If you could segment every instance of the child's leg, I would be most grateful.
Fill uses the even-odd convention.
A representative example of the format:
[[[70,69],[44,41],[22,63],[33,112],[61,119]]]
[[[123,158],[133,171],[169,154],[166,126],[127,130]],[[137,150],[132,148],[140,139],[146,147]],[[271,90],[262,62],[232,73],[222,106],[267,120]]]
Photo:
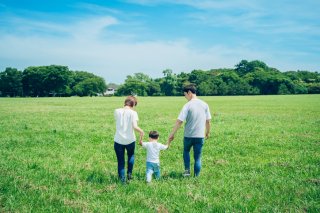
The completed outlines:
[[[159,180],[161,176],[160,168],[160,164],[156,163],[158,164],[154,163],[153,165],[155,178]]]
[[[153,172],[153,168],[152,163],[148,162],[146,164],[146,182],[149,183],[151,182]]]

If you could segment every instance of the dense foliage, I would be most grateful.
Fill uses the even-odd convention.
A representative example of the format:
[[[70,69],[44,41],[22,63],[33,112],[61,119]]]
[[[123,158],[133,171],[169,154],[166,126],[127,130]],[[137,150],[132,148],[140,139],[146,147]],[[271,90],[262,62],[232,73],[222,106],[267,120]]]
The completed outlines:
[[[18,96],[44,97],[53,96],[70,96],[74,95],[83,96],[90,96],[102,93],[106,90],[106,84],[104,79],[94,75],[94,74],[82,71],[71,71],[65,66],[52,65],[48,66],[28,67],[22,72],[14,68],[6,68],[5,72],[0,72],[0,96],[9,96],[13,97]]]
[[[190,73],[173,74],[172,70],[167,70],[163,71],[164,77],[153,80],[148,76],[141,73],[137,73],[132,76],[128,76],[124,84],[119,87],[117,95],[126,95],[132,93],[142,96],[149,95],[164,95],[168,96],[181,95],[182,88],[186,84],[192,83],[197,85],[199,95],[205,96],[218,95],[259,95],[282,94],[320,94],[320,76],[319,72],[299,71],[280,72],[278,69],[268,67],[265,63],[257,60],[253,61],[242,60],[234,69],[213,69],[208,71],[198,70],[194,70]]]
[[[281,72],[274,68],[268,67],[264,62],[256,60],[252,61],[242,60],[239,64],[235,65],[235,69],[213,69],[208,71],[198,70],[194,70],[189,73],[174,74],[172,70],[168,69],[163,71],[163,77],[154,79],[143,73],[137,73],[128,76],[123,84],[110,86],[118,90],[116,94],[120,96],[125,95],[136,94],[140,96],[173,96],[180,95],[184,85],[192,83],[197,86],[199,95],[206,96],[217,95],[221,96],[232,95],[259,95],[282,94],[320,94],[320,75],[318,72],[302,71],[295,71]],[[106,90],[106,85],[104,79],[88,72],[80,71],[71,71],[65,66],[53,66],[28,67],[22,72],[14,68],[7,68],[4,72],[0,72],[0,96],[70,96],[74,95],[83,96],[89,96],[101,94]]]

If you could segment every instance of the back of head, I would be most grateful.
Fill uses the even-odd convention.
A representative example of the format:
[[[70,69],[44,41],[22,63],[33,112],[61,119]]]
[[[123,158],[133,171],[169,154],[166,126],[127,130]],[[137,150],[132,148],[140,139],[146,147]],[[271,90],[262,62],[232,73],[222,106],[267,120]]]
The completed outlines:
[[[189,91],[194,94],[196,94],[196,88],[194,84],[191,84],[184,86],[183,91],[184,92],[188,93]]]
[[[159,133],[156,131],[150,131],[149,134],[149,138],[156,139],[160,138],[159,137]]]
[[[137,106],[137,102],[138,104],[137,99],[137,98],[133,96],[129,96],[125,99],[124,106],[131,106],[129,107]]]

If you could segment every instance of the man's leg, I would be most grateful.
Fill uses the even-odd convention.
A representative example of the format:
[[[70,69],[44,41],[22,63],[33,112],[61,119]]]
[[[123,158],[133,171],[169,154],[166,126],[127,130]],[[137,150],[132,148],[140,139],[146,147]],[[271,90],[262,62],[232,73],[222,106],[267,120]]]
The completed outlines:
[[[190,150],[192,146],[192,138],[190,138],[184,137],[184,148],[183,155],[185,171],[184,176],[190,176]]]
[[[194,158],[195,162],[194,167],[194,176],[199,176],[201,169],[201,163],[202,149],[204,142],[204,138],[194,138],[193,148],[194,152]]]
[[[123,183],[125,180],[125,166],[124,155],[125,149],[124,145],[119,144],[115,142],[114,145],[115,152],[117,157],[118,167],[118,174],[119,178]]]

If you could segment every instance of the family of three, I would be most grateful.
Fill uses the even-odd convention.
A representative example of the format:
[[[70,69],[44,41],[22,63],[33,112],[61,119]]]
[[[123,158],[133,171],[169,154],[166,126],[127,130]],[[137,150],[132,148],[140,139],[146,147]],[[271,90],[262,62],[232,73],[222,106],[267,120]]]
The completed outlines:
[[[142,142],[144,134],[144,132],[138,125],[138,115],[134,108],[137,104],[137,99],[133,96],[128,96],[125,100],[124,107],[116,109],[114,113],[116,124],[116,132],[114,138],[114,149],[117,157],[118,167],[118,173],[119,179],[123,182],[132,179],[132,174],[134,163],[134,156],[136,140],[135,131],[136,131],[140,134],[139,143],[144,148],[147,150],[146,174],[146,181],[151,182],[153,173],[158,180],[160,177],[160,163],[159,156],[160,150],[164,150],[168,148],[170,144],[174,139],[175,134],[185,121],[183,144],[184,143],[183,149],[184,171],[183,176],[190,176],[190,151],[193,147],[194,157],[194,176],[199,176],[201,168],[201,160],[202,148],[204,144],[204,139],[209,137],[210,133],[210,126],[211,116],[208,104],[197,98],[196,91],[196,87],[193,85],[188,85],[183,88],[184,95],[188,102],[184,105],[168,138],[168,144],[164,145],[158,142],[159,134],[157,131],[149,131],[149,142]],[[125,170],[125,151],[127,154],[127,173]]]

